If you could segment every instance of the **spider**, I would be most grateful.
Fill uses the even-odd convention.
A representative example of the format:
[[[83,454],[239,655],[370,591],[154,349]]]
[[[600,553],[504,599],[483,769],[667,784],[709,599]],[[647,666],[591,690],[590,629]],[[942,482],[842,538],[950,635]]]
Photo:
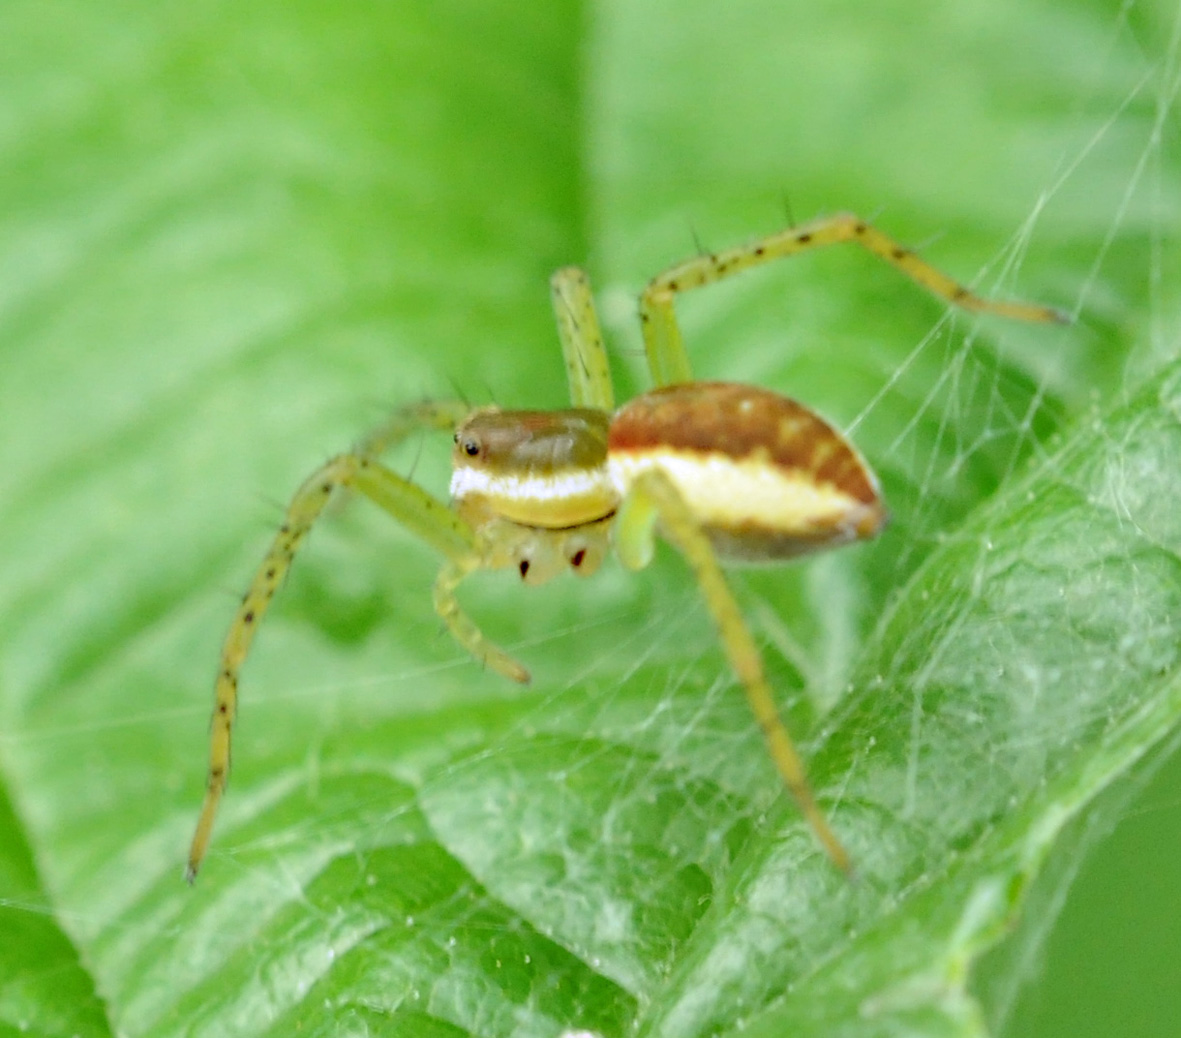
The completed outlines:
[[[811,791],[800,756],[778,713],[757,646],[723,574],[721,563],[769,563],[875,536],[888,520],[877,479],[850,441],[807,406],[760,387],[716,381],[694,381],[674,311],[676,296],[774,260],[843,241],[857,243],[945,301],[971,311],[1036,322],[1065,322],[1067,316],[1047,306],[984,299],[855,215],[844,212],[771,234],[748,244],[687,259],[653,278],[642,292],[638,308],[653,388],[616,409],[608,361],[587,277],[578,267],[561,268],[551,278],[551,293],[573,406],[554,411],[506,410],[443,400],[405,405],[352,449],[322,464],[295,492],[282,523],[242,600],[224,641],[215,685],[207,789],[188,857],[186,876],[192,883],[205,857],[217,809],[226,787],[240,670],[260,622],[299,548],[337,489],[358,491],[437,551],[444,560],[433,587],[433,608],[459,644],[485,666],[516,682],[529,682],[529,670],[484,636],[457,601],[457,587],[475,569],[515,569],[526,584],[540,584],[565,571],[590,576],[613,548],[626,569],[639,570],[651,561],[658,532],[676,547],[695,576],[729,662],[742,686],[776,768],[823,849],[839,868],[849,873],[851,861]],[[381,455],[419,428],[453,434],[450,504],[444,503],[382,464]]]

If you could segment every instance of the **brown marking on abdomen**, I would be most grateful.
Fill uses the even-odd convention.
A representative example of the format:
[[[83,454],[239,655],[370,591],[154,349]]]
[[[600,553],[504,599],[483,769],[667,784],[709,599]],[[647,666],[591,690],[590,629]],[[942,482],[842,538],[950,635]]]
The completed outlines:
[[[695,382],[659,388],[635,398],[617,411],[608,431],[608,452],[616,454],[662,448],[704,454],[722,453],[739,462],[748,459],[766,462],[797,475],[808,474],[818,483],[827,484],[856,501],[869,505],[880,503],[879,490],[870,469],[845,437],[812,410],[789,398],[758,387],[722,382]]]

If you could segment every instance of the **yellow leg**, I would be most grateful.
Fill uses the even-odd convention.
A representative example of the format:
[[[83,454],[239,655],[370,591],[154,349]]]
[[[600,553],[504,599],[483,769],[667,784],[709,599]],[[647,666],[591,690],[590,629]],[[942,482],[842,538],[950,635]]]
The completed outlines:
[[[609,364],[587,276],[580,268],[568,267],[557,270],[551,279],[551,297],[567,371],[572,406],[597,408],[609,411],[614,409],[614,397]]]
[[[337,488],[350,487],[360,491],[453,561],[464,560],[471,566],[478,560],[475,536],[469,526],[441,502],[371,459],[357,454],[345,454],[330,460],[301,485],[288,507],[283,522],[243,598],[224,641],[215,686],[215,707],[212,715],[207,790],[189,852],[186,877],[192,883],[206,853],[218,805],[226,788],[231,756],[231,736],[238,695],[239,672],[253,640],[255,632],[302,543]]]
[[[674,301],[678,293],[708,285],[758,265],[827,245],[854,242],[889,263],[931,293],[963,309],[1025,321],[1066,323],[1070,318],[1057,309],[1028,303],[990,300],[980,296],[925,261],[869,223],[852,214],[842,213],[812,221],[721,252],[697,256],[678,264],[650,280],[641,297],[640,310],[645,346],[655,386],[692,381],[692,373],[675,316]]]
[[[469,573],[481,564],[478,557],[471,560],[453,561],[444,566],[437,577],[434,588],[434,607],[456,641],[481,663],[509,679],[525,684],[530,683],[531,675],[525,667],[491,642],[462,610],[456,596],[457,587]]]
[[[850,859],[815,800],[798,753],[778,713],[762,664],[761,656],[721,570],[711,544],[672,483],[661,472],[647,472],[633,484],[618,513],[615,530],[617,552],[626,566],[637,570],[651,560],[657,520],[664,535],[677,547],[695,574],[729,660],[744,687],[750,705],[777,770],[827,854],[844,873],[852,872]]]

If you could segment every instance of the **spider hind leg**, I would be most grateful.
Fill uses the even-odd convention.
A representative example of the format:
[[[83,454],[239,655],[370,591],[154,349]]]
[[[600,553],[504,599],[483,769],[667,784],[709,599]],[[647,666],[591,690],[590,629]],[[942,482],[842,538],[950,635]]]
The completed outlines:
[[[743,688],[774,764],[808,824],[833,862],[847,874],[853,872],[850,857],[831,827],[823,810],[815,800],[797,749],[780,715],[764,670],[761,655],[722,572],[711,542],[672,480],[657,468],[636,475],[622,501],[615,528],[615,547],[624,565],[632,569],[642,568],[651,560],[657,528],[679,550],[694,574],[726,654]]]

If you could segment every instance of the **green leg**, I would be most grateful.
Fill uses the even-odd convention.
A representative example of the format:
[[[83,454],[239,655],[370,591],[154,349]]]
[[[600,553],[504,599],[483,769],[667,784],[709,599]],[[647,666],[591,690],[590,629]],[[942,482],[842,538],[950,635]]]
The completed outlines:
[[[1033,322],[1066,322],[1070,318],[1054,308],[1020,302],[992,301],[976,294],[864,220],[844,212],[761,238],[748,244],[692,258],[674,266],[650,280],[641,297],[640,310],[645,347],[654,384],[658,386],[691,381],[692,373],[675,315],[674,300],[678,293],[706,286],[756,266],[824,246],[853,241],[902,272],[926,290],[949,303],[967,310]]]
[[[614,409],[614,397],[609,364],[587,276],[580,268],[568,267],[557,270],[551,279],[551,297],[567,372],[572,406],[595,408],[610,411]]]
[[[615,529],[617,552],[626,566],[635,570],[648,564],[652,557],[656,527],[677,547],[694,573],[729,660],[743,687],[776,768],[818,839],[834,863],[846,873],[851,871],[850,859],[815,800],[807,780],[802,761],[778,713],[757,646],[724,577],[709,540],[669,478],[657,471],[648,471],[634,482],[618,512]]]
[[[481,663],[509,679],[526,685],[531,679],[529,670],[490,641],[461,609],[456,594],[458,584],[481,563],[476,559],[454,560],[444,565],[434,585],[434,608],[456,641]]]
[[[238,695],[239,673],[259,625],[303,541],[337,488],[357,489],[450,560],[451,564],[474,568],[480,559],[474,532],[452,509],[369,457],[354,453],[341,455],[327,462],[300,486],[289,505],[282,524],[242,600],[224,642],[215,685],[215,706],[212,719],[207,790],[191,846],[186,874],[191,883],[195,877],[207,850],[216,811],[227,783],[231,754],[231,736]]]

